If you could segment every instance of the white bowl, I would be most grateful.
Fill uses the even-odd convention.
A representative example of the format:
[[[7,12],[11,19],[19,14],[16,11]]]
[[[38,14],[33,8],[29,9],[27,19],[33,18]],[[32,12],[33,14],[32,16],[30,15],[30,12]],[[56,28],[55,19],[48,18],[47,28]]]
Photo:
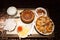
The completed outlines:
[[[7,14],[10,15],[15,15],[17,11],[16,7],[12,6],[7,9]]]
[[[45,8],[39,7],[35,9],[36,15],[38,16],[43,16],[43,14],[39,15],[38,15],[37,10],[40,9],[44,11],[45,12],[45,16],[47,16],[47,12]]]

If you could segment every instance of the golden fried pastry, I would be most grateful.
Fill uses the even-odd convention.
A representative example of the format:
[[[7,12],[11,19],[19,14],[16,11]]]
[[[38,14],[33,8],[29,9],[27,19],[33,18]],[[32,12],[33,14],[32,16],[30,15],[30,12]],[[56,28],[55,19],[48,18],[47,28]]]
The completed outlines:
[[[36,23],[36,27],[37,31],[38,31],[44,34],[45,32],[45,34],[50,33],[52,32],[54,27],[53,28],[54,25],[52,20],[47,16],[39,16],[41,17],[37,18]]]

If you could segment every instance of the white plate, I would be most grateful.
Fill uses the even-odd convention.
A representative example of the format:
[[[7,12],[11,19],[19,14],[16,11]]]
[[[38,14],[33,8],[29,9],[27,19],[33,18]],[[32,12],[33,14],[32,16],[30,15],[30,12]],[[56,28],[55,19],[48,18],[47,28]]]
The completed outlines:
[[[11,31],[13,31],[14,30],[16,26],[16,21],[15,23],[14,19],[9,18],[8,20],[7,18],[4,24],[5,26],[4,25],[4,30]]]

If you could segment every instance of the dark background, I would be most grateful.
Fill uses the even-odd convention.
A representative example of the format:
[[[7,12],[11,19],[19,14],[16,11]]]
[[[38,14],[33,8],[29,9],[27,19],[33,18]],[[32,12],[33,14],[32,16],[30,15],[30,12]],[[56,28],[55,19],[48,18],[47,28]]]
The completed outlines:
[[[3,11],[1,10],[6,9],[10,6],[14,6],[18,8],[32,8],[43,7],[47,9],[49,13],[50,18],[54,21],[55,25],[55,39],[58,39],[56,40],[60,39],[59,36],[60,38],[60,24],[59,26],[60,18],[60,1],[58,0],[0,0],[0,11]]]

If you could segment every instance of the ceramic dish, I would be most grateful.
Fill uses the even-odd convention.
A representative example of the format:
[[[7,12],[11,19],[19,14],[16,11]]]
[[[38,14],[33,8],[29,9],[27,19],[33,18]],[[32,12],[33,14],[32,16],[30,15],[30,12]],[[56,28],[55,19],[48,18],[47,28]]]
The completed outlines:
[[[17,24],[16,23],[14,20],[14,19],[9,18],[8,20],[7,18],[4,24],[5,26],[4,25],[4,30],[11,31],[13,31],[16,27]]]
[[[27,24],[32,22],[33,21],[34,21],[35,14],[32,10],[27,9],[23,10],[20,14],[20,17],[22,21],[22,22],[27,23]]]
[[[35,24],[35,28],[38,33],[44,35],[48,35],[52,34],[54,30],[54,26],[55,26],[52,20],[47,16],[41,16],[37,18],[35,22],[37,22]]]
[[[39,7],[35,9],[36,15],[39,16],[44,16],[42,15],[47,16],[47,12],[45,8]]]
[[[17,10],[16,7],[12,6],[7,9],[7,14],[12,16],[16,14]]]

